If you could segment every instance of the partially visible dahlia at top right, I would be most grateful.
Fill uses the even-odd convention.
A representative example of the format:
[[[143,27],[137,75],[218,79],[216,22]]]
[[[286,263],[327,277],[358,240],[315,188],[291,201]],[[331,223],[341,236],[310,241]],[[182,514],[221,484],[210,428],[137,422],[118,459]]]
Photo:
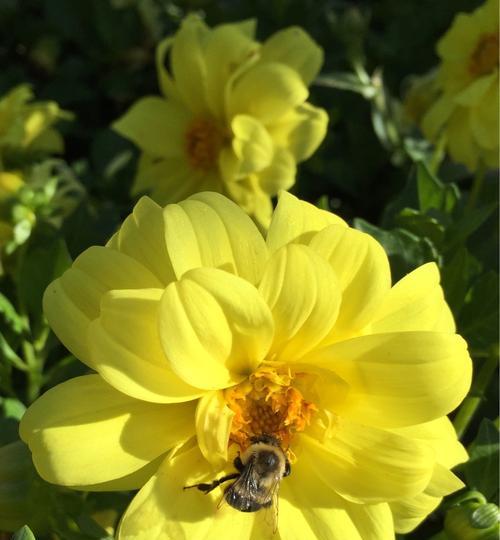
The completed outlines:
[[[393,540],[396,532],[412,531],[439,503],[442,497],[464,486],[449,469],[468,458],[446,415],[459,405],[471,385],[471,362],[465,341],[455,333],[455,324],[440,287],[438,266],[426,263],[392,286],[389,262],[383,249],[372,237],[353,229],[341,219],[283,192],[265,236],[244,211],[219,193],[200,193],[163,209],[147,198],[143,198],[106,247],[91,247],[77,258],[70,269],[46,289],[43,306],[50,325],[66,347],[95,372],[63,383],[49,390],[30,407],[21,421],[21,436],[31,449],[37,470],[45,480],[80,490],[139,490],[121,520],[117,540],[264,540]],[[245,513],[222,501],[227,483],[206,494],[185,486],[206,485],[230,473],[235,482],[237,461],[262,435],[274,437],[290,464],[290,474],[279,478],[272,495],[280,498],[275,531],[268,527],[266,509]]]

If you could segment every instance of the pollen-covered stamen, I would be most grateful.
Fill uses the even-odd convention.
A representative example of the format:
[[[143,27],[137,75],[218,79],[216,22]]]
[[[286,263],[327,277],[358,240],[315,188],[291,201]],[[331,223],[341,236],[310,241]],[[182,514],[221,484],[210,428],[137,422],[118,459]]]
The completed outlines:
[[[497,31],[496,33],[486,34],[482,36],[471,57],[469,63],[469,72],[474,76],[480,76],[492,73],[499,64],[499,34]]]
[[[238,444],[242,452],[249,446],[252,437],[264,434],[272,435],[278,439],[284,449],[288,448],[295,433],[303,431],[309,425],[312,416],[318,409],[313,403],[306,401],[296,384],[303,374],[269,367],[263,367],[251,375],[248,379],[236,386],[225,391],[225,398],[228,406],[234,413],[230,438],[230,442]]]
[[[203,118],[196,119],[189,125],[185,135],[185,146],[188,160],[192,167],[196,169],[209,170],[216,166],[219,153],[224,139],[222,131],[219,128],[213,121]]]

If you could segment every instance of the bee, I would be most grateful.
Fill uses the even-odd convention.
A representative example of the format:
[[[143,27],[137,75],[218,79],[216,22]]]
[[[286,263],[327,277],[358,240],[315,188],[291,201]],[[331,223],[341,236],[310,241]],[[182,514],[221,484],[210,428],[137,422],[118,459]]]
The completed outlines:
[[[183,489],[196,488],[206,494],[213,490],[223,483],[233,480],[235,481],[225,488],[223,499],[232,507],[242,512],[255,512],[263,508],[268,508],[277,504],[277,493],[281,480],[290,474],[291,470],[290,463],[279,443],[275,437],[268,435],[262,435],[251,439],[251,444],[243,454],[235,458],[233,463],[237,471],[214,481],[210,483],[201,483],[186,487]]]

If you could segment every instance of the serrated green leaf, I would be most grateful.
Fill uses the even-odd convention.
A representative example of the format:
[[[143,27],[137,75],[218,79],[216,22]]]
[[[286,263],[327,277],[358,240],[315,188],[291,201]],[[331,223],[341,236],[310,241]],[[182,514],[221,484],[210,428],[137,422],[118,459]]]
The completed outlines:
[[[499,464],[500,454],[499,431],[493,422],[486,418],[482,420],[477,437],[469,448],[469,460],[464,467],[466,479],[468,486],[478,490],[489,500],[494,500],[498,492]]]
[[[13,535],[12,540],[36,540],[36,539],[30,528],[26,525],[20,529]]]

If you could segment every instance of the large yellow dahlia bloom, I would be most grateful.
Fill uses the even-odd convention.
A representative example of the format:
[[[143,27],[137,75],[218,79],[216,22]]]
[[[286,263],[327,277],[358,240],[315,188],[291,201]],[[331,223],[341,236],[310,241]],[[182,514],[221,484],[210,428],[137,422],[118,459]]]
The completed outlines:
[[[437,75],[437,82],[442,94],[422,118],[422,128],[425,135],[431,140],[437,140],[440,136],[444,137],[446,147],[453,160],[464,164],[473,171],[480,165],[498,168],[499,162],[499,0],[487,0],[483,5],[471,14],[461,13],[456,16],[451,27],[438,43],[437,50],[441,60]]]
[[[221,25],[211,29],[197,16],[191,15],[184,20],[179,31],[159,44],[157,51],[157,70],[162,97],[148,96],[135,103],[126,114],[113,125],[114,129],[137,145],[142,152],[132,194],[149,192],[154,200],[161,204],[179,201],[196,192],[207,190],[222,192],[234,200],[260,223],[267,226],[272,212],[270,198],[283,189],[289,189],[295,182],[296,163],[306,159],[314,152],[324,137],[328,120],[326,112],[307,103],[308,86],[318,73],[323,61],[323,52],[302,29],[293,27],[280,31],[261,44],[254,39],[255,21]],[[164,65],[168,54],[169,68]]]
[[[251,437],[269,433],[278,439],[291,462],[291,474],[280,482],[277,539],[390,540],[395,532],[412,529],[448,494],[463,486],[449,469],[467,458],[446,415],[461,402],[471,383],[471,363],[464,340],[458,335],[439,283],[439,273],[434,263],[422,266],[392,286],[387,255],[373,238],[346,225],[345,221],[283,192],[265,238],[242,209],[218,193],[201,193],[163,209],[144,197],[106,247],[89,247],[66,273],[47,288],[43,306],[51,326],[67,348],[97,373],[71,379],[48,391],[28,409],[21,423],[21,436],[30,446],[37,469],[45,480],[82,490],[140,489],[122,519],[117,537],[121,540],[261,539],[273,534],[265,510],[244,514],[225,504],[217,508],[223,492],[220,487],[208,495],[181,488],[234,472],[233,458],[248,447]]]

